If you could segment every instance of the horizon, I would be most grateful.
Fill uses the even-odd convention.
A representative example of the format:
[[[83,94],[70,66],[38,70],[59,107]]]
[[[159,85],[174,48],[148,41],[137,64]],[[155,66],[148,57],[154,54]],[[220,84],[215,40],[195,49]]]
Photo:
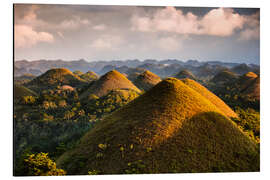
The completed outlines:
[[[243,62],[235,61],[230,61],[212,60],[203,61],[196,59],[188,59],[184,60],[176,59],[159,59],[161,60],[155,59],[123,59],[101,60],[96,60],[90,61],[86,59],[80,58],[78,59],[71,60],[59,59],[44,59],[32,60],[22,59],[18,60],[14,60],[14,62],[26,61],[29,62],[46,61],[58,61],[69,62],[84,61],[88,63],[105,62],[112,62],[123,61],[121,62],[130,61],[137,61],[142,62],[152,60],[159,62],[166,61],[174,61],[174,60],[186,63],[186,62],[191,61],[196,61],[200,63],[218,62],[223,63],[230,63],[245,64],[249,65],[250,64],[260,65],[260,63],[252,63],[254,62],[249,63],[242,61]]]
[[[232,63],[260,64],[260,8],[221,8],[195,7],[131,6],[87,5],[14,4],[14,62],[26,59],[27,61],[50,60],[56,60],[71,61],[83,59],[89,62],[120,60],[127,60],[140,59],[138,60],[154,59],[158,61],[170,59],[176,59],[184,62],[194,58],[200,62],[216,61]]]

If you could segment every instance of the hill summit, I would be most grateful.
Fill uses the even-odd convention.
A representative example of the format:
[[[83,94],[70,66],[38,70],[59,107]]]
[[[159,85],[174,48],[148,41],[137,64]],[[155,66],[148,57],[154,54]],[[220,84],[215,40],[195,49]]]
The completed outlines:
[[[153,87],[154,86],[161,81],[160,77],[157,75],[147,70],[142,73],[138,75],[134,82],[134,83],[138,88],[146,91]]]
[[[67,85],[69,85],[73,87],[85,85],[86,83],[86,81],[82,79],[78,76],[74,74],[69,70],[64,68],[58,68],[56,69],[51,69],[46,72],[43,74],[33,79],[33,80],[26,84],[26,86],[32,89],[43,89],[54,88],[58,86]]]
[[[211,102],[206,95],[202,95],[195,87],[191,88],[180,80],[173,78],[169,78],[162,81],[145,93],[113,113],[100,122],[81,139],[79,144],[74,149],[63,154],[57,161],[58,165],[66,170],[68,174],[85,174],[93,172],[104,174],[139,173],[173,173],[196,172],[212,172],[221,171],[225,172],[254,171],[259,171],[259,156],[256,144],[239,129],[233,122],[223,115],[222,109]]]
[[[228,70],[223,70],[225,71],[222,71],[215,75],[211,80],[211,82],[218,83],[218,84],[222,84],[234,81],[238,78],[236,74]]]
[[[193,73],[187,70],[183,70],[181,71],[174,76],[179,79],[188,78],[194,80],[196,80],[196,77],[192,74]]]
[[[122,74],[115,70],[112,70],[99,78],[98,80],[93,82],[89,87],[89,88],[84,91],[81,95],[80,98],[84,98],[92,94],[93,94],[100,97],[105,95],[112,90],[119,89],[130,89],[140,92],[140,90],[130,81]]]

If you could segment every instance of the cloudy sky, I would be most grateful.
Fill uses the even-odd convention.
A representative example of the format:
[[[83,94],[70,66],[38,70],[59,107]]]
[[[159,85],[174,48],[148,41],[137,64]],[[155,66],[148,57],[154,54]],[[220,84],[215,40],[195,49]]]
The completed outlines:
[[[14,46],[15,60],[20,60],[25,59],[29,60],[50,59],[76,60],[82,58],[88,61],[107,60],[144,59],[177,59],[181,60],[196,59],[201,61],[218,60],[230,62],[234,62],[259,63],[260,56],[259,51],[260,47],[259,22],[260,15],[258,9],[207,8],[159,7],[113,6],[66,5],[29,5],[16,4],[14,7]]]

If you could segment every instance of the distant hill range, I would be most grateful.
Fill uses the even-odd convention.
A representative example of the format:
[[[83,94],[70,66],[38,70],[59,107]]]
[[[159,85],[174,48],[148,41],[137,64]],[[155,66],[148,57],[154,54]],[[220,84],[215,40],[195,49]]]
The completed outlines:
[[[139,69],[148,70],[154,73],[163,78],[176,74],[182,70],[188,70],[193,73],[197,77],[206,77],[213,76],[222,70],[226,70],[231,69],[231,71],[237,74],[242,75],[250,71],[254,72],[259,73],[259,66],[254,64],[249,64],[231,63],[216,61],[201,62],[197,60],[192,60],[184,61],[173,59],[161,60],[161,61],[149,59],[142,61],[136,60],[126,60],[98,61],[88,62],[82,59],[80,60],[69,61],[59,60],[43,60],[31,61],[23,60],[15,61],[14,66],[14,73],[15,77],[23,75],[28,73],[32,74],[36,76],[41,74],[52,68],[66,68],[73,72],[74,71],[81,71],[83,74],[89,71],[93,71],[99,75],[103,75],[112,70],[116,70],[127,75],[133,73]]]

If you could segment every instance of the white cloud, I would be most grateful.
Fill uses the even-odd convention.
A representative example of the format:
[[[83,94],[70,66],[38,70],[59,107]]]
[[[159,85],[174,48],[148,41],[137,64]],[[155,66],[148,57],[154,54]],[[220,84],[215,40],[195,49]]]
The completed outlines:
[[[77,29],[83,25],[89,25],[90,23],[91,22],[87,19],[82,19],[78,16],[74,16],[70,19],[67,19],[61,22],[59,26],[57,27],[65,30],[73,30]]]
[[[24,25],[15,25],[14,37],[15,43],[15,48],[30,47],[38,43],[39,42],[44,42],[51,43],[55,40],[54,39],[53,35],[47,32],[38,32],[32,29],[32,27]]]
[[[59,37],[60,36],[63,40],[64,38],[64,36],[62,32],[58,31],[57,33]]]
[[[166,32],[182,34],[210,35],[217,36],[229,36],[235,33],[236,30],[244,30],[244,25],[248,26],[258,26],[258,15],[245,16],[235,13],[232,9],[228,9],[222,8],[214,9],[210,11],[202,17],[197,16],[191,13],[184,14],[181,10],[177,10],[173,7],[165,7],[167,8],[157,10],[152,16],[148,15],[142,16],[137,14],[132,16],[131,21],[132,25],[131,29],[144,32]]]
[[[101,30],[99,31],[104,30],[107,28],[105,24],[100,24],[92,27],[94,28],[92,29],[97,30]]]

